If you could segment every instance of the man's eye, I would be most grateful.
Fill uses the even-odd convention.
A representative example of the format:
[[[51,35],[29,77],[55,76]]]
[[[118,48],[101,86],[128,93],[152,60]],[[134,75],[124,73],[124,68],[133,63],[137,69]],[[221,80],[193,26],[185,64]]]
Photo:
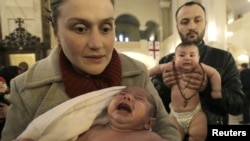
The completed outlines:
[[[195,23],[199,23],[203,21],[204,20],[200,17],[196,17],[194,20]]]
[[[198,19],[194,21],[196,22],[194,23],[200,23],[202,21]]]
[[[182,25],[187,25],[189,22],[186,20],[182,21],[181,22]]]

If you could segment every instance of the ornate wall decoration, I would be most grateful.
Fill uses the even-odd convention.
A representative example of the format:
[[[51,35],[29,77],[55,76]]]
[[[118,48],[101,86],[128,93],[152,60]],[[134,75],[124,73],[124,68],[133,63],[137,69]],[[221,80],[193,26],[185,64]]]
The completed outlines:
[[[41,45],[40,38],[32,35],[27,31],[26,30],[26,29],[22,27],[23,21],[21,18],[19,18],[14,21],[17,23],[18,27],[11,33],[7,36],[5,38],[2,42],[3,49],[4,48],[12,48],[16,49],[21,50],[28,48],[36,48],[41,47]]]

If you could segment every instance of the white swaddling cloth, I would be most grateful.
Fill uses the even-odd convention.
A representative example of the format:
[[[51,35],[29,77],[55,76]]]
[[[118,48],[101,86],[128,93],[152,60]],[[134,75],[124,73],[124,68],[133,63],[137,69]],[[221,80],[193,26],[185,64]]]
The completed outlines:
[[[57,140],[64,141],[71,141],[76,140],[79,135],[89,129],[93,123],[95,119],[103,110],[108,104],[115,94],[122,90],[126,86],[114,86],[116,87],[111,87],[87,93],[64,102],[55,107],[41,115],[32,121],[28,126],[25,131],[20,134],[17,139],[22,138],[27,138],[32,139],[36,141],[53,141]]]

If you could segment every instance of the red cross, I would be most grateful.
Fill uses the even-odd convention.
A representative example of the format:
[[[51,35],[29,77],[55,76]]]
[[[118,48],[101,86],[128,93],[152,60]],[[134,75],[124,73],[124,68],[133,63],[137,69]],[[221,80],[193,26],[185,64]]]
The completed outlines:
[[[156,59],[156,52],[160,51],[161,50],[157,49],[155,45],[156,43],[154,40],[152,44],[154,46],[149,46],[149,51],[152,51],[153,53],[153,58]]]

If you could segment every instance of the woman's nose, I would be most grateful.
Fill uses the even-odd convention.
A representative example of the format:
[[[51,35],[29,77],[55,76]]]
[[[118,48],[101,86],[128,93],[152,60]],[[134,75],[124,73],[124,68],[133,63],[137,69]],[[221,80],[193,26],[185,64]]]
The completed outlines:
[[[88,47],[92,49],[97,49],[102,47],[101,36],[101,34],[96,30],[92,30],[89,36]]]

